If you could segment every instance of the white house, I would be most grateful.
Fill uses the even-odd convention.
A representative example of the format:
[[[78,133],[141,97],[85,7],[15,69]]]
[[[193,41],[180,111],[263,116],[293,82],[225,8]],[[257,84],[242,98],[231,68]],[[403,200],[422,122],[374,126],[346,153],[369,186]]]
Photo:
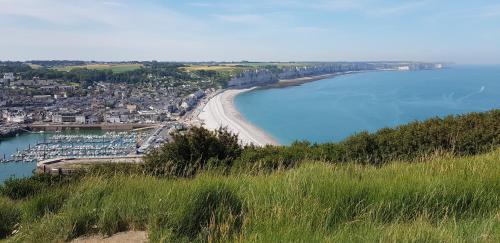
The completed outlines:
[[[10,116],[7,118],[7,122],[16,123],[24,123],[25,121],[25,116],[23,115],[12,115],[14,116]]]
[[[121,121],[119,116],[109,115],[111,116],[106,116],[106,122],[111,123],[120,123]]]
[[[14,74],[10,72],[11,73],[4,73],[3,80],[6,81],[10,82],[15,81],[15,77]]]
[[[61,123],[63,122],[62,117],[62,115],[56,114],[57,115],[53,115],[52,118],[52,122],[55,123]]]
[[[76,116],[75,118],[75,122],[79,124],[85,124],[86,122],[86,117],[82,115],[83,116]]]

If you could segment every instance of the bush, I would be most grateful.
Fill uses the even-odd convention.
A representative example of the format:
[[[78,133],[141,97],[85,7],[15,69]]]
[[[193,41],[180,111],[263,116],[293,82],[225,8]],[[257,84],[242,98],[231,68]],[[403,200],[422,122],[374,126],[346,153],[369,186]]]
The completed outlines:
[[[238,143],[238,139],[236,135],[230,133],[224,129],[220,129],[215,132],[199,127],[195,127],[190,129],[186,134],[173,134],[173,141],[165,144],[159,149],[152,152],[145,157],[145,171],[153,175],[187,176],[191,176],[201,169],[205,169],[209,162],[216,162],[216,164],[211,163],[211,166],[231,166],[232,161],[240,155],[242,149]]]
[[[248,146],[241,148],[238,144],[237,136],[229,133],[224,128],[212,133],[204,128],[193,128],[186,134],[176,134],[173,141],[147,155],[145,168],[147,172],[153,175],[192,176],[199,170],[215,167],[223,167],[225,172],[229,169],[256,172],[267,172],[295,167],[301,160],[317,160],[335,163],[352,161],[364,164],[378,165],[396,160],[416,161],[436,153],[444,153],[461,156],[477,154],[487,152],[500,145],[500,109],[487,112],[428,119],[424,121],[417,121],[394,128],[384,128],[374,133],[362,132],[353,135],[338,143],[312,144],[306,141],[302,142],[295,142],[289,146],[270,146],[262,147]]]
[[[278,146],[269,146],[261,147],[249,146],[244,149],[240,157],[233,163],[236,170],[249,171],[254,173],[263,172],[271,172],[273,171],[287,169],[295,167],[300,161],[309,157],[308,154],[312,154],[310,144],[307,142],[294,142],[290,147]]]
[[[353,135],[338,143],[312,144],[305,142],[296,142],[289,146],[268,146],[263,148],[253,147],[246,147],[235,164],[240,168],[245,168],[253,170],[274,170],[292,167],[302,160],[318,160],[332,162],[354,162],[377,165],[396,160],[414,161],[437,152],[461,156],[477,154],[487,152],[500,145],[500,110],[439,118],[433,118],[422,122],[418,121],[394,128],[384,128],[374,133],[363,132]]]
[[[36,181],[31,178],[26,178],[18,179],[10,178],[4,182],[4,186],[2,188],[2,194],[14,200],[26,198],[34,195],[44,188],[42,184]]]
[[[0,238],[4,238],[12,234],[12,233],[15,229],[15,227],[20,221],[21,217],[21,213],[19,209],[14,205],[14,203],[9,200],[4,198],[0,198]]]

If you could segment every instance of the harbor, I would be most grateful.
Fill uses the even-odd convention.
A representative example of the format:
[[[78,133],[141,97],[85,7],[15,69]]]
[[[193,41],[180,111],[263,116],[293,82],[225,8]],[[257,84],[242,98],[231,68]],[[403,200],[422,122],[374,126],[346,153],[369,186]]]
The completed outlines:
[[[43,160],[54,158],[91,158],[107,156],[124,156],[132,154],[137,154],[136,148],[140,147],[142,141],[144,141],[148,135],[147,131],[142,133],[130,132],[106,132],[100,135],[88,134],[56,134],[39,142],[33,146],[29,145],[27,149],[17,151],[9,158],[4,158],[2,162],[37,162]]]
[[[48,161],[56,159],[61,159],[77,161],[87,160],[92,161],[99,161],[99,159],[120,158],[130,158],[135,161],[152,148],[156,147],[166,139],[158,136],[164,130],[164,126],[156,126],[155,129],[138,129],[130,131],[113,131],[91,130],[51,132],[26,132],[0,141],[0,182],[10,177],[22,177],[31,175],[36,168],[37,164],[43,161]]]

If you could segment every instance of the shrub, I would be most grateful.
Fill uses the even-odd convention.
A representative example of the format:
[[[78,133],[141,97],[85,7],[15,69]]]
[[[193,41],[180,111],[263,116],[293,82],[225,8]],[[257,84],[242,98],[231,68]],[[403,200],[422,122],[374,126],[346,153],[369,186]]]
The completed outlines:
[[[289,146],[270,146],[259,148],[251,146],[245,148],[235,164],[239,168],[245,168],[253,170],[274,170],[292,167],[300,161],[309,159],[333,162],[347,162],[351,161],[360,163],[377,165],[396,160],[414,161],[437,152],[461,156],[477,154],[487,152],[500,145],[500,110],[493,110],[488,112],[429,119],[425,121],[417,121],[394,128],[384,128],[374,133],[362,132],[353,135],[338,143],[312,144],[305,142],[296,142]]]
[[[238,139],[236,135],[230,133],[224,129],[220,129],[215,132],[199,127],[194,127],[184,134],[173,134],[173,141],[165,144],[159,149],[152,152],[145,157],[145,168],[146,172],[155,175],[186,176],[192,176],[200,169],[204,169],[209,161],[219,163],[211,166],[230,166],[233,160],[239,156],[241,152],[241,148],[238,143]]]
[[[2,194],[12,199],[21,199],[35,195],[39,191],[43,188],[42,184],[30,178],[26,178],[18,179],[10,178],[4,182],[4,186],[2,188]]]
[[[488,112],[476,113],[417,121],[394,128],[384,128],[374,133],[362,132],[353,135],[338,143],[312,144],[306,141],[300,142],[295,142],[289,146],[270,146],[262,147],[248,146],[241,148],[238,144],[237,136],[229,133],[224,128],[212,133],[204,128],[193,128],[185,134],[175,134],[173,142],[169,143],[147,155],[145,168],[148,173],[156,175],[191,176],[204,169],[216,167],[223,167],[227,169],[257,172],[267,172],[295,167],[301,160],[315,160],[326,161],[334,163],[351,161],[366,164],[378,165],[396,160],[417,161],[435,153],[442,153],[461,156],[468,155],[473,155],[486,152],[500,145],[500,110],[493,110]]]

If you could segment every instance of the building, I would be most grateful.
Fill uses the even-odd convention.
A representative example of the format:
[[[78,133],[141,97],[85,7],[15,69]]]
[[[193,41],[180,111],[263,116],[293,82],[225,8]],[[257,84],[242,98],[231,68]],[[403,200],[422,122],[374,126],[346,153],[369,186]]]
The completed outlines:
[[[108,123],[120,123],[121,121],[119,116],[115,115],[106,115],[105,117],[105,121]]]
[[[52,122],[55,123],[62,123],[62,115],[56,114],[57,115],[53,115],[52,118]]]
[[[6,117],[6,121],[10,123],[24,123],[26,120],[26,114],[24,112],[20,111],[13,113],[7,113]]]
[[[133,113],[137,111],[137,105],[128,104],[126,107],[129,112],[129,113]]]
[[[100,120],[99,116],[95,115],[90,115],[92,116],[89,116],[86,122],[89,124],[95,124],[99,123],[101,119]]]
[[[9,73],[4,73],[3,80],[6,82],[11,82],[15,81],[15,77],[13,73],[11,72]]]
[[[52,116],[52,122],[55,123],[75,123],[76,121],[76,116],[73,114],[56,114]]]
[[[86,122],[86,117],[82,115],[78,116],[75,117],[75,122],[79,124],[85,124]]]

